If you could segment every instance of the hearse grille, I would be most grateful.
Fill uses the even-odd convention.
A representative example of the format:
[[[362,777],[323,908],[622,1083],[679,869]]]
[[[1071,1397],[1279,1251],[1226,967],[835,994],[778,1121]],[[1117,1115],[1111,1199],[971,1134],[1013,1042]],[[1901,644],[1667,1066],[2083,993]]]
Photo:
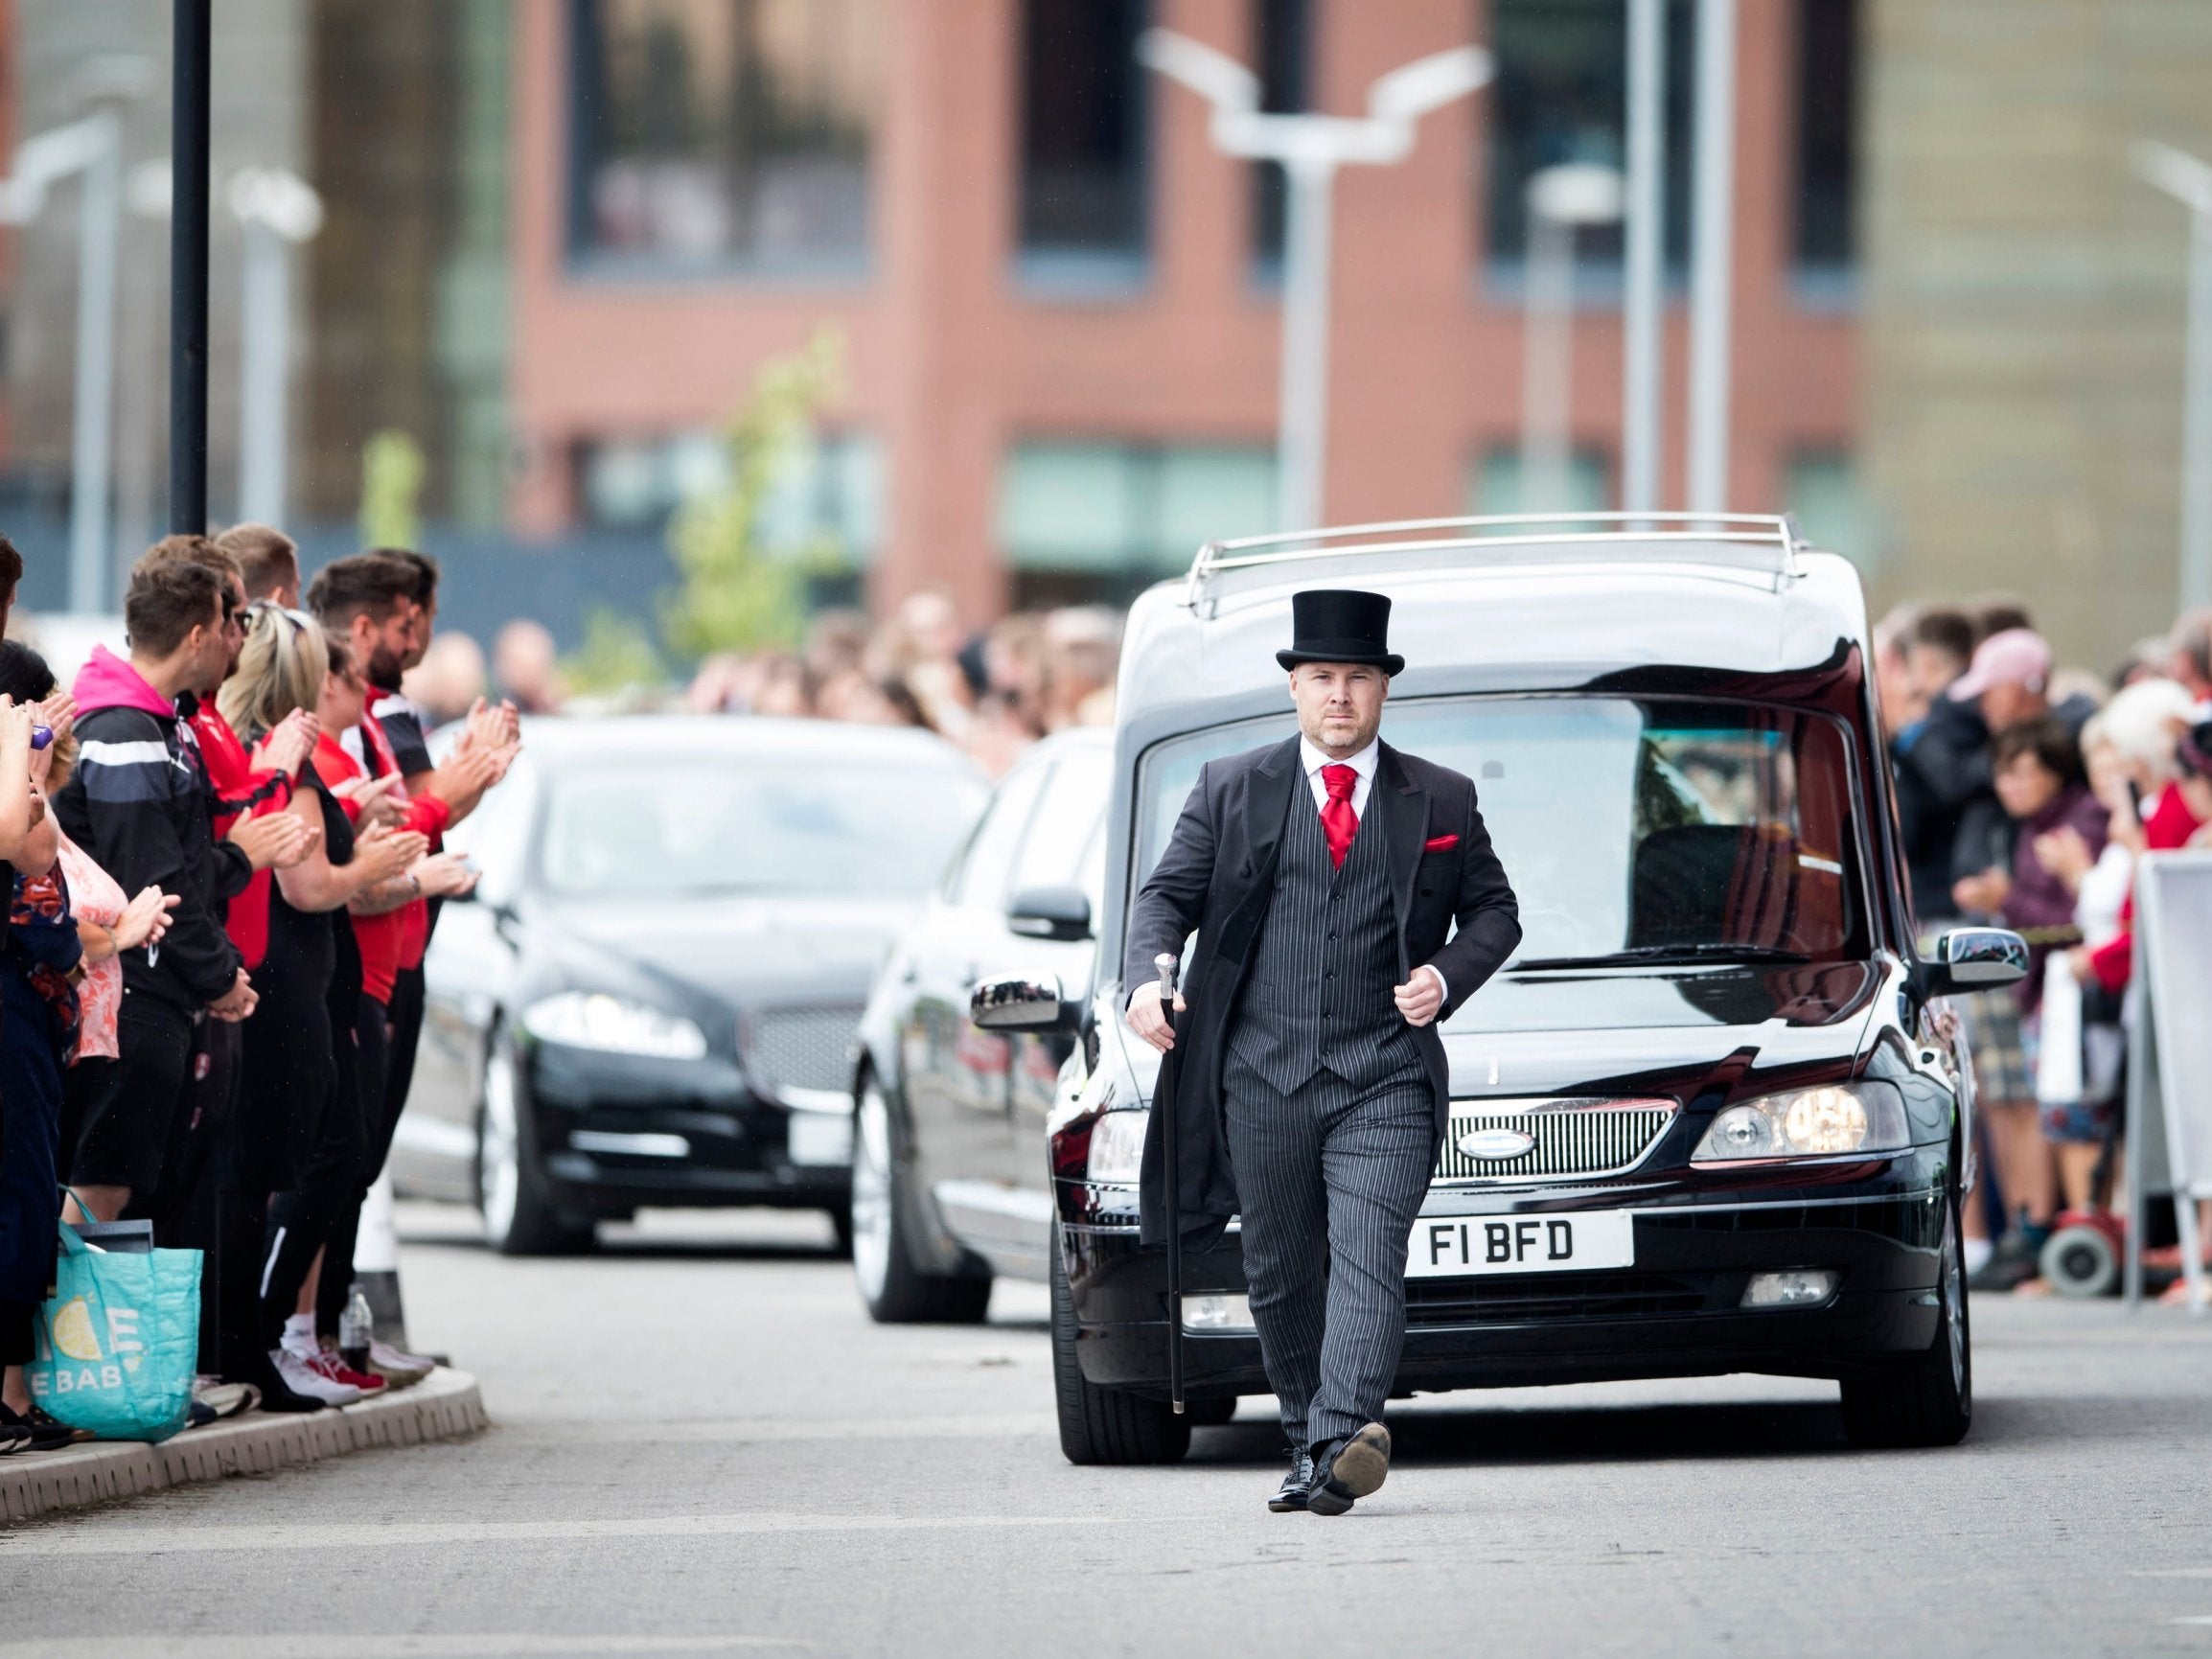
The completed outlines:
[[[1634,1166],[1651,1150],[1678,1109],[1671,1099],[1543,1100],[1521,1102],[1485,1102],[1496,1109],[1477,1113],[1456,1102],[1433,1179],[1446,1183],[1538,1182],[1619,1174]],[[1498,1141],[1515,1134],[1532,1139],[1534,1144],[1513,1156],[1479,1156],[1462,1144],[1487,1130]]]
[[[750,1074],[767,1088],[845,1091],[851,1083],[851,1051],[863,1011],[858,1007],[810,1007],[764,1010],[748,1015],[741,1025],[742,1056]]]
[[[1411,1329],[1484,1325],[1634,1318],[1709,1311],[1719,1275],[1710,1272],[1667,1274],[1614,1272],[1469,1279],[1414,1279],[1407,1281],[1407,1321]],[[1741,1275],[1732,1279],[1740,1287]]]

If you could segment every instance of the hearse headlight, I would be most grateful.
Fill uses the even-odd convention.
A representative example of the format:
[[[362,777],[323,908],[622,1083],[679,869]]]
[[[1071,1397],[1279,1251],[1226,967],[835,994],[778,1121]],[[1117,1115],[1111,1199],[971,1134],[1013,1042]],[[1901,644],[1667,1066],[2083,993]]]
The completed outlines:
[[[1847,1086],[1825,1086],[1781,1094],[1729,1107],[1716,1117],[1691,1158],[1694,1165],[1901,1150],[1911,1143],[1909,1130],[1898,1093],[1886,1083],[1864,1082]]]
[[[1139,1182],[1149,1110],[1124,1109],[1104,1112],[1092,1126],[1086,1168],[1088,1178],[1092,1183],[1134,1186]]]
[[[681,1060],[703,1058],[709,1048],[703,1029],[691,1019],[601,993],[571,991],[548,996],[529,1005],[520,1022],[531,1036],[542,1042],[600,1051]]]

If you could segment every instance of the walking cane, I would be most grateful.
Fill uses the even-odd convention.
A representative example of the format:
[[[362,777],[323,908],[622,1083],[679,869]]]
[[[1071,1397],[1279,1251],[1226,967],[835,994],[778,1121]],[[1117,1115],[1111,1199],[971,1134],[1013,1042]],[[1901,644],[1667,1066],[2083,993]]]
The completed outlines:
[[[1159,1094],[1160,1101],[1165,1216],[1167,1225],[1166,1258],[1167,1279],[1166,1303],[1169,1325],[1167,1348],[1170,1404],[1176,1416],[1185,1412],[1181,1305],[1182,1292],[1182,1248],[1179,1195],[1179,1144],[1175,1105],[1179,1075],[1180,1048],[1171,1047],[1163,1056]],[[1163,1011],[1172,1030],[1179,957],[1164,952],[1156,956]]]

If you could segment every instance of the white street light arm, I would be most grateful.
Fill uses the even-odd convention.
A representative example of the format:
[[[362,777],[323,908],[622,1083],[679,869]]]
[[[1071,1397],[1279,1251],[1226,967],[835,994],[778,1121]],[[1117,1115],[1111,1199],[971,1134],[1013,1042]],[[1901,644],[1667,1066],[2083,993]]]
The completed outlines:
[[[2130,144],[2130,165],[2139,177],[2199,214],[2212,215],[2212,165],[2171,146],[2154,140],[2138,139]]]
[[[48,191],[58,182],[94,165],[114,150],[119,136],[116,119],[111,113],[101,111],[36,135],[16,147],[12,174],[0,181],[0,222],[21,224],[36,217],[43,207]]]
[[[1482,47],[1469,45],[1427,56],[1383,75],[1371,84],[1369,94],[1369,113],[1374,121],[1412,124],[1422,116],[1487,85],[1495,72],[1492,55]]]
[[[312,239],[321,229],[325,215],[320,196],[294,173],[279,168],[245,168],[233,175],[226,190],[227,201],[234,216],[243,224],[265,226],[288,242],[298,244]]]
[[[1260,82],[1249,68],[1218,50],[1169,30],[1153,26],[1141,32],[1134,50],[1140,63],[1185,84],[1223,113],[1256,113],[1260,103]]]
[[[1324,171],[1346,165],[1394,166],[1411,152],[1418,117],[1486,85],[1494,72],[1491,54],[1472,45],[1431,55],[1386,74],[1371,85],[1367,118],[1348,118],[1317,113],[1270,113],[1259,110],[1259,81],[1251,70],[1216,49],[1157,26],[1141,33],[1135,49],[1139,61],[1193,90],[1213,105],[1210,135],[1218,150],[1239,159],[1275,160],[1293,171]]]

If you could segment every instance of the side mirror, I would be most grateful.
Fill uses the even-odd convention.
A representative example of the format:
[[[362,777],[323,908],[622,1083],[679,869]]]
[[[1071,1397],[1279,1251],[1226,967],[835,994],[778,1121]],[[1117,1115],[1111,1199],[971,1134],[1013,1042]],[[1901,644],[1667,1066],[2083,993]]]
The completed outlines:
[[[2024,979],[2029,969],[2029,947],[2017,933],[1998,928],[1966,927],[1950,931],[1937,938],[1933,959],[1923,965],[1923,982],[1929,997],[1945,997],[2013,984]]]
[[[1008,930],[1024,936],[1065,942],[1084,941],[1092,937],[1091,905],[1087,896],[1080,888],[1069,885],[1025,888],[1012,895],[1006,913]]]
[[[1069,1032],[1076,1028],[1079,1012],[1065,1002],[1057,976],[1047,975],[1035,977],[1013,976],[980,979],[971,991],[970,1019],[979,1028],[993,1031]]]

